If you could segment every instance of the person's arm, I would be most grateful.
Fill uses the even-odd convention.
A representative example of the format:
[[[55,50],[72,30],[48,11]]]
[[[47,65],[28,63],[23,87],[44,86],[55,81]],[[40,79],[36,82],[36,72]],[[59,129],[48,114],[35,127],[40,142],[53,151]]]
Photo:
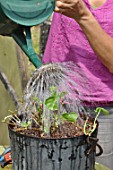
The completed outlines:
[[[81,20],[79,23],[89,42],[94,51],[97,55],[101,61],[109,70],[109,71],[113,73],[113,38],[110,37],[101,27],[98,22],[97,22],[93,16],[89,16],[86,20]]]
[[[113,38],[108,35],[101,27],[100,25],[89,10],[88,10],[86,6],[82,0],[57,0],[56,2],[56,6],[55,11],[63,14],[76,20],[77,23],[79,24],[87,38],[92,48],[99,58],[104,65],[108,68],[111,73],[113,73]]]

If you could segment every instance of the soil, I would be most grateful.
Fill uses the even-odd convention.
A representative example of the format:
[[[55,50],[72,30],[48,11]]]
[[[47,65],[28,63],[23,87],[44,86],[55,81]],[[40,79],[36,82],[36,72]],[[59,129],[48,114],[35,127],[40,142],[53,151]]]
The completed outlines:
[[[17,131],[22,134],[30,136],[45,138],[47,138],[49,137],[47,136],[51,136],[48,138],[68,138],[71,137],[79,136],[83,135],[83,134],[82,130],[81,130],[72,123],[68,122],[65,122],[62,126],[61,128],[55,128],[53,131],[52,129],[50,135],[45,133],[39,129],[37,128],[30,128],[32,129],[28,128],[27,129],[23,128],[25,129],[20,128],[16,128],[15,131]]]
[[[35,127],[35,126],[31,128],[21,128],[13,127],[13,130],[20,133],[21,134],[29,136],[37,137],[42,138],[68,138],[84,135],[83,128],[84,128],[84,124],[86,119],[82,117],[82,120],[80,117],[76,123],[64,121],[62,125],[61,124],[61,129],[58,125],[58,127],[51,127],[50,129],[50,133],[48,134],[44,133],[39,127]],[[88,125],[93,126],[93,121],[95,120],[90,117],[89,122],[88,120]],[[87,130],[85,131],[88,131],[88,127],[87,125]]]

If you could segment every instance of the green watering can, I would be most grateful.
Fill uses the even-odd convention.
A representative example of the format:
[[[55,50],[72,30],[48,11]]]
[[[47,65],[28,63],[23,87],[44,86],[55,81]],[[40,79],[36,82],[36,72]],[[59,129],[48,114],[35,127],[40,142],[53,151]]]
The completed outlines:
[[[34,65],[34,66],[38,68],[39,67],[43,64],[42,63],[38,56],[35,52],[32,46],[31,32],[30,29],[31,27],[39,24],[45,21],[52,13],[53,12],[55,3],[54,0],[0,0],[0,35],[9,36],[13,37],[14,39],[22,49],[29,58],[29,59]]]

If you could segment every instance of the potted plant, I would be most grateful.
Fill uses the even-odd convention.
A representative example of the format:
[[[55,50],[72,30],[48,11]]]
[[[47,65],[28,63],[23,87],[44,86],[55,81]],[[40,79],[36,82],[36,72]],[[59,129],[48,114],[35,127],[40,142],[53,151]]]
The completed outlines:
[[[13,170],[46,170],[44,169],[51,170],[94,170],[95,161],[96,147],[98,139],[97,140],[98,123],[97,119],[101,111],[102,112],[107,115],[110,114],[106,110],[102,108],[97,108],[95,111],[96,115],[95,119],[90,116],[82,113],[70,112],[63,112],[69,103],[65,100],[66,98],[67,92],[63,91],[58,93],[56,86],[50,86],[50,95],[43,101],[36,97],[32,96],[31,100],[33,104],[26,106],[28,107],[23,114],[19,115],[18,113],[12,112],[10,111],[12,114],[4,118],[4,122],[8,123],[10,140],[11,142],[12,157],[13,163]],[[43,108],[47,108],[49,116],[44,115],[44,111]],[[102,150],[99,146],[100,152],[102,152]],[[22,103],[23,108],[25,103]]]

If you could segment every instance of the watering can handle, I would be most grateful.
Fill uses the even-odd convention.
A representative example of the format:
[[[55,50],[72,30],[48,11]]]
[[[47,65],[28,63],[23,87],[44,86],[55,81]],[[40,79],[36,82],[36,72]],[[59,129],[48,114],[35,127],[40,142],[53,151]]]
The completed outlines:
[[[25,53],[28,57],[29,59],[37,69],[38,68],[42,65],[42,62],[39,57],[34,50],[32,45],[32,41],[30,27],[26,26],[26,28],[25,26],[23,31],[23,29],[19,29],[12,33],[11,35],[13,38]],[[24,33],[25,30],[25,35]]]

